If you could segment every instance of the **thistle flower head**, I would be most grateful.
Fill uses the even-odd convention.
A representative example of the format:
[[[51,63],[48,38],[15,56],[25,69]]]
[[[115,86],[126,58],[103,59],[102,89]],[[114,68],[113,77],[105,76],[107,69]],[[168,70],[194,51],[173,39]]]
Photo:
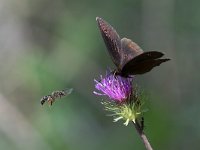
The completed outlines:
[[[95,80],[96,83],[95,88],[101,92],[102,93],[94,92],[94,93],[98,95],[106,95],[112,100],[120,103],[125,101],[130,97],[132,90],[132,78],[125,78],[118,75],[114,75],[113,73],[109,73],[104,79],[101,75],[101,77],[100,81]]]
[[[107,74],[103,79],[102,75],[100,81],[95,80],[96,83],[94,87],[102,93],[93,92],[98,95],[105,95],[109,97],[111,99],[107,100],[103,100],[102,103],[104,106],[106,108],[104,109],[113,113],[109,115],[114,117],[114,122],[116,122],[121,119],[125,121],[124,125],[128,125],[130,121],[134,122],[135,124],[136,119],[140,118],[143,112],[147,111],[146,110],[142,110],[142,105],[143,105],[141,101],[142,99],[141,95],[137,92],[139,92],[136,87],[132,88],[132,83],[133,79],[131,78],[126,78],[119,75],[116,75],[112,73]]]

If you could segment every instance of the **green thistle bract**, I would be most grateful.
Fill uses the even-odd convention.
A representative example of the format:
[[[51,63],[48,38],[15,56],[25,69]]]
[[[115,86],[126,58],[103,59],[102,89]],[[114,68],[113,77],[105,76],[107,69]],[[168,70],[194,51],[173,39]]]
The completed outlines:
[[[140,117],[144,111],[143,109],[142,111],[142,104],[130,103],[117,104],[113,102],[109,101],[104,101],[106,100],[102,101],[103,106],[104,104],[105,110],[112,112],[112,114],[107,115],[109,116],[113,116],[114,118],[114,122],[116,122],[120,120],[125,120],[124,125],[126,125],[126,127],[129,123],[131,121],[135,123],[136,119],[140,118]]]

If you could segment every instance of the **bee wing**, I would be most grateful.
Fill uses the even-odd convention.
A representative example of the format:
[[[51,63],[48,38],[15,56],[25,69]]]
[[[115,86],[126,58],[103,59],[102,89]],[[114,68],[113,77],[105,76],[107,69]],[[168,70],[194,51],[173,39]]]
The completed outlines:
[[[121,43],[120,38],[118,34],[114,28],[108,23],[101,18],[97,17],[96,18],[97,22],[102,36],[108,51],[112,59],[112,60],[117,67],[118,68],[120,68],[121,60],[122,56],[121,58]]]
[[[66,95],[68,95],[72,93],[73,89],[74,88],[69,88],[64,90],[63,90]]]

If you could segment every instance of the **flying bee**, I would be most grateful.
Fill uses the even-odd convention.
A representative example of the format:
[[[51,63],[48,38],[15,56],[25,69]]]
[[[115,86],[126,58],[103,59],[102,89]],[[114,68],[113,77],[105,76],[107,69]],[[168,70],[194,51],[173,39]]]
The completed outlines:
[[[74,90],[71,88],[69,89],[67,89],[59,91],[54,91],[50,94],[52,95],[47,95],[41,98],[40,102],[42,106],[46,101],[47,101],[50,106],[54,103],[56,99],[61,98],[70,94],[72,94],[70,93]]]

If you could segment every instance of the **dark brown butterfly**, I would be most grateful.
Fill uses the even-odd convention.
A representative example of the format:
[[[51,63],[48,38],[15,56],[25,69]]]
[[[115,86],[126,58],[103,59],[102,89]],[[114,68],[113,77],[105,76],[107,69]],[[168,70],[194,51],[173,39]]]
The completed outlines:
[[[162,59],[160,58],[164,55],[162,52],[154,51],[143,52],[143,50],[134,42],[129,39],[125,38],[120,39],[119,35],[118,34],[114,28],[108,23],[101,18],[97,17],[96,19],[103,38],[109,53],[114,63],[117,67],[117,69],[116,73],[122,76],[127,77],[131,75],[142,74],[146,73],[150,71],[155,67],[160,65],[162,63],[171,60],[169,59]]]

